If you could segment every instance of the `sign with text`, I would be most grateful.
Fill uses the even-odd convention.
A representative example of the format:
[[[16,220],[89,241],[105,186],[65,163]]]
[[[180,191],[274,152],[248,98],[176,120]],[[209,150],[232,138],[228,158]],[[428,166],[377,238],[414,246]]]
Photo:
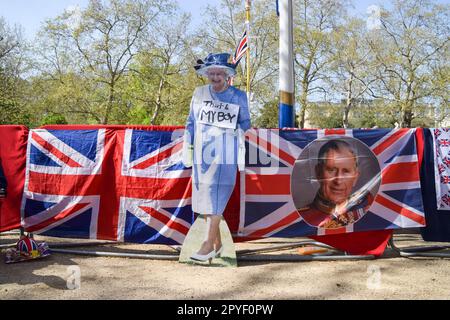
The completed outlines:
[[[239,112],[239,105],[227,103],[215,100],[207,100],[203,101],[203,105],[200,110],[199,118],[198,122],[205,124],[216,126],[221,128],[236,129],[238,116]]]

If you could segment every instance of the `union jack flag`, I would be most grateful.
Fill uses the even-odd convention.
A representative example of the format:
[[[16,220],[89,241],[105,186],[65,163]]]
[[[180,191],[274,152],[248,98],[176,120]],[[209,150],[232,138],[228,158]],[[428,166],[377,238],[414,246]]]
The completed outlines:
[[[450,193],[448,193],[441,197],[442,203],[443,201],[446,205],[450,206]]]
[[[239,62],[244,55],[245,53],[248,49],[248,42],[247,31],[245,30],[242,35],[235,51],[233,58],[233,64],[235,64],[239,63]]]
[[[446,195],[450,193],[450,128],[437,128],[429,130],[433,133],[434,151],[435,179],[437,210],[450,210],[450,204],[444,201],[443,200]]]
[[[450,157],[444,157],[442,161],[449,169],[450,167]]]
[[[322,235],[374,230],[419,227],[425,226],[424,213],[420,185],[419,168],[414,129],[347,130],[343,129],[313,130],[280,129],[260,130],[252,129],[247,134],[247,150],[245,186],[245,210],[241,210],[240,222],[238,235],[246,237],[288,237]],[[302,218],[294,201],[292,193],[293,172],[295,164],[304,150],[314,141],[328,136],[353,138],[358,140],[370,149],[374,156],[374,161],[378,162],[380,182],[372,203],[361,219],[349,225],[332,229],[312,226]],[[312,159],[318,155],[308,154],[305,158]]]
[[[434,135],[437,139],[442,133],[442,130],[437,128],[433,130]]]
[[[193,215],[191,210],[190,169],[186,169],[181,162],[182,137],[171,130],[160,131],[127,129],[65,130],[53,130],[38,129],[30,131],[28,144],[25,188],[22,203],[22,224],[26,231],[50,236],[99,239],[143,243],[182,244],[193,220]]]
[[[450,146],[450,139],[438,139],[437,142],[438,140],[438,145],[441,146]]]
[[[434,132],[434,136],[437,138],[438,138],[442,135],[448,133],[450,133],[450,129],[448,128],[437,128],[433,129],[429,129],[433,131],[431,132]]]

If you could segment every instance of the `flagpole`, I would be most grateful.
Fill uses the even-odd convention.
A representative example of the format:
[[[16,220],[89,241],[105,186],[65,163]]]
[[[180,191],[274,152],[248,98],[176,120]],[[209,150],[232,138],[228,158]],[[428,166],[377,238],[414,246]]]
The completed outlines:
[[[246,87],[248,103],[250,104],[250,14],[251,0],[246,0],[245,11],[246,9],[246,20],[245,25],[246,23],[247,39],[247,43],[246,60],[247,78]]]
[[[279,0],[278,4],[279,12],[279,24],[280,28],[279,45],[279,93],[280,97],[279,102],[279,127],[294,127],[295,123],[295,111],[294,107],[295,103],[295,95],[293,55],[293,5],[292,0]]]

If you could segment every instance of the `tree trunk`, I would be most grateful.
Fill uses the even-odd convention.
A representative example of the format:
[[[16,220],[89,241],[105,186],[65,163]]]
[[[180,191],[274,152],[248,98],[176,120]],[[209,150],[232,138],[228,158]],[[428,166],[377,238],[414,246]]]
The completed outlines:
[[[405,128],[410,128],[412,125],[412,121],[414,117],[413,110],[413,101],[406,101],[405,105],[402,107],[402,111],[400,127]]]
[[[304,81],[302,83],[302,92],[300,98],[300,113],[298,118],[299,128],[303,129],[305,126],[305,121],[307,108],[308,102],[307,104],[308,87],[308,83]]]
[[[353,97],[352,87],[353,81],[353,74],[351,74],[350,77],[347,82],[347,89],[346,104],[344,108],[343,117],[343,126],[346,130],[347,129],[349,124],[348,119],[349,113],[352,107]]]
[[[164,84],[164,78],[162,77],[159,84],[157,96],[155,104],[156,105],[155,110],[152,116],[150,123],[150,125],[154,125],[158,116],[159,112],[161,108],[161,102],[162,92]]]
[[[404,128],[410,128],[412,124],[414,105],[414,93],[413,89],[414,77],[414,73],[410,72],[406,90],[406,97],[403,107],[402,105],[401,123],[401,127]],[[410,65],[410,71],[412,67]]]
[[[109,85],[109,94],[108,103],[105,112],[104,117],[102,123],[103,124],[105,125],[108,124],[109,118],[110,113],[113,107],[115,90],[115,82],[113,79],[112,81]]]

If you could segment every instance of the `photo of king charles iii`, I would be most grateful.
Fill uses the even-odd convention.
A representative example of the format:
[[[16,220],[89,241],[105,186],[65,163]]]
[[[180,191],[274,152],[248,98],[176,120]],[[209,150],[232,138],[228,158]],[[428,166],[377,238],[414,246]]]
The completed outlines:
[[[357,191],[352,191],[360,177],[359,161],[357,153],[350,144],[342,139],[335,139],[327,141],[319,150],[318,157],[318,162],[315,167],[315,174],[320,186],[312,203],[305,207],[298,209],[299,213],[304,220],[309,224],[317,227],[330,229],[343,227],[353,223],[360,219],[368,209],[373,201],[374,197],[369,190],[369,186],[380,177],[376,177]]]

